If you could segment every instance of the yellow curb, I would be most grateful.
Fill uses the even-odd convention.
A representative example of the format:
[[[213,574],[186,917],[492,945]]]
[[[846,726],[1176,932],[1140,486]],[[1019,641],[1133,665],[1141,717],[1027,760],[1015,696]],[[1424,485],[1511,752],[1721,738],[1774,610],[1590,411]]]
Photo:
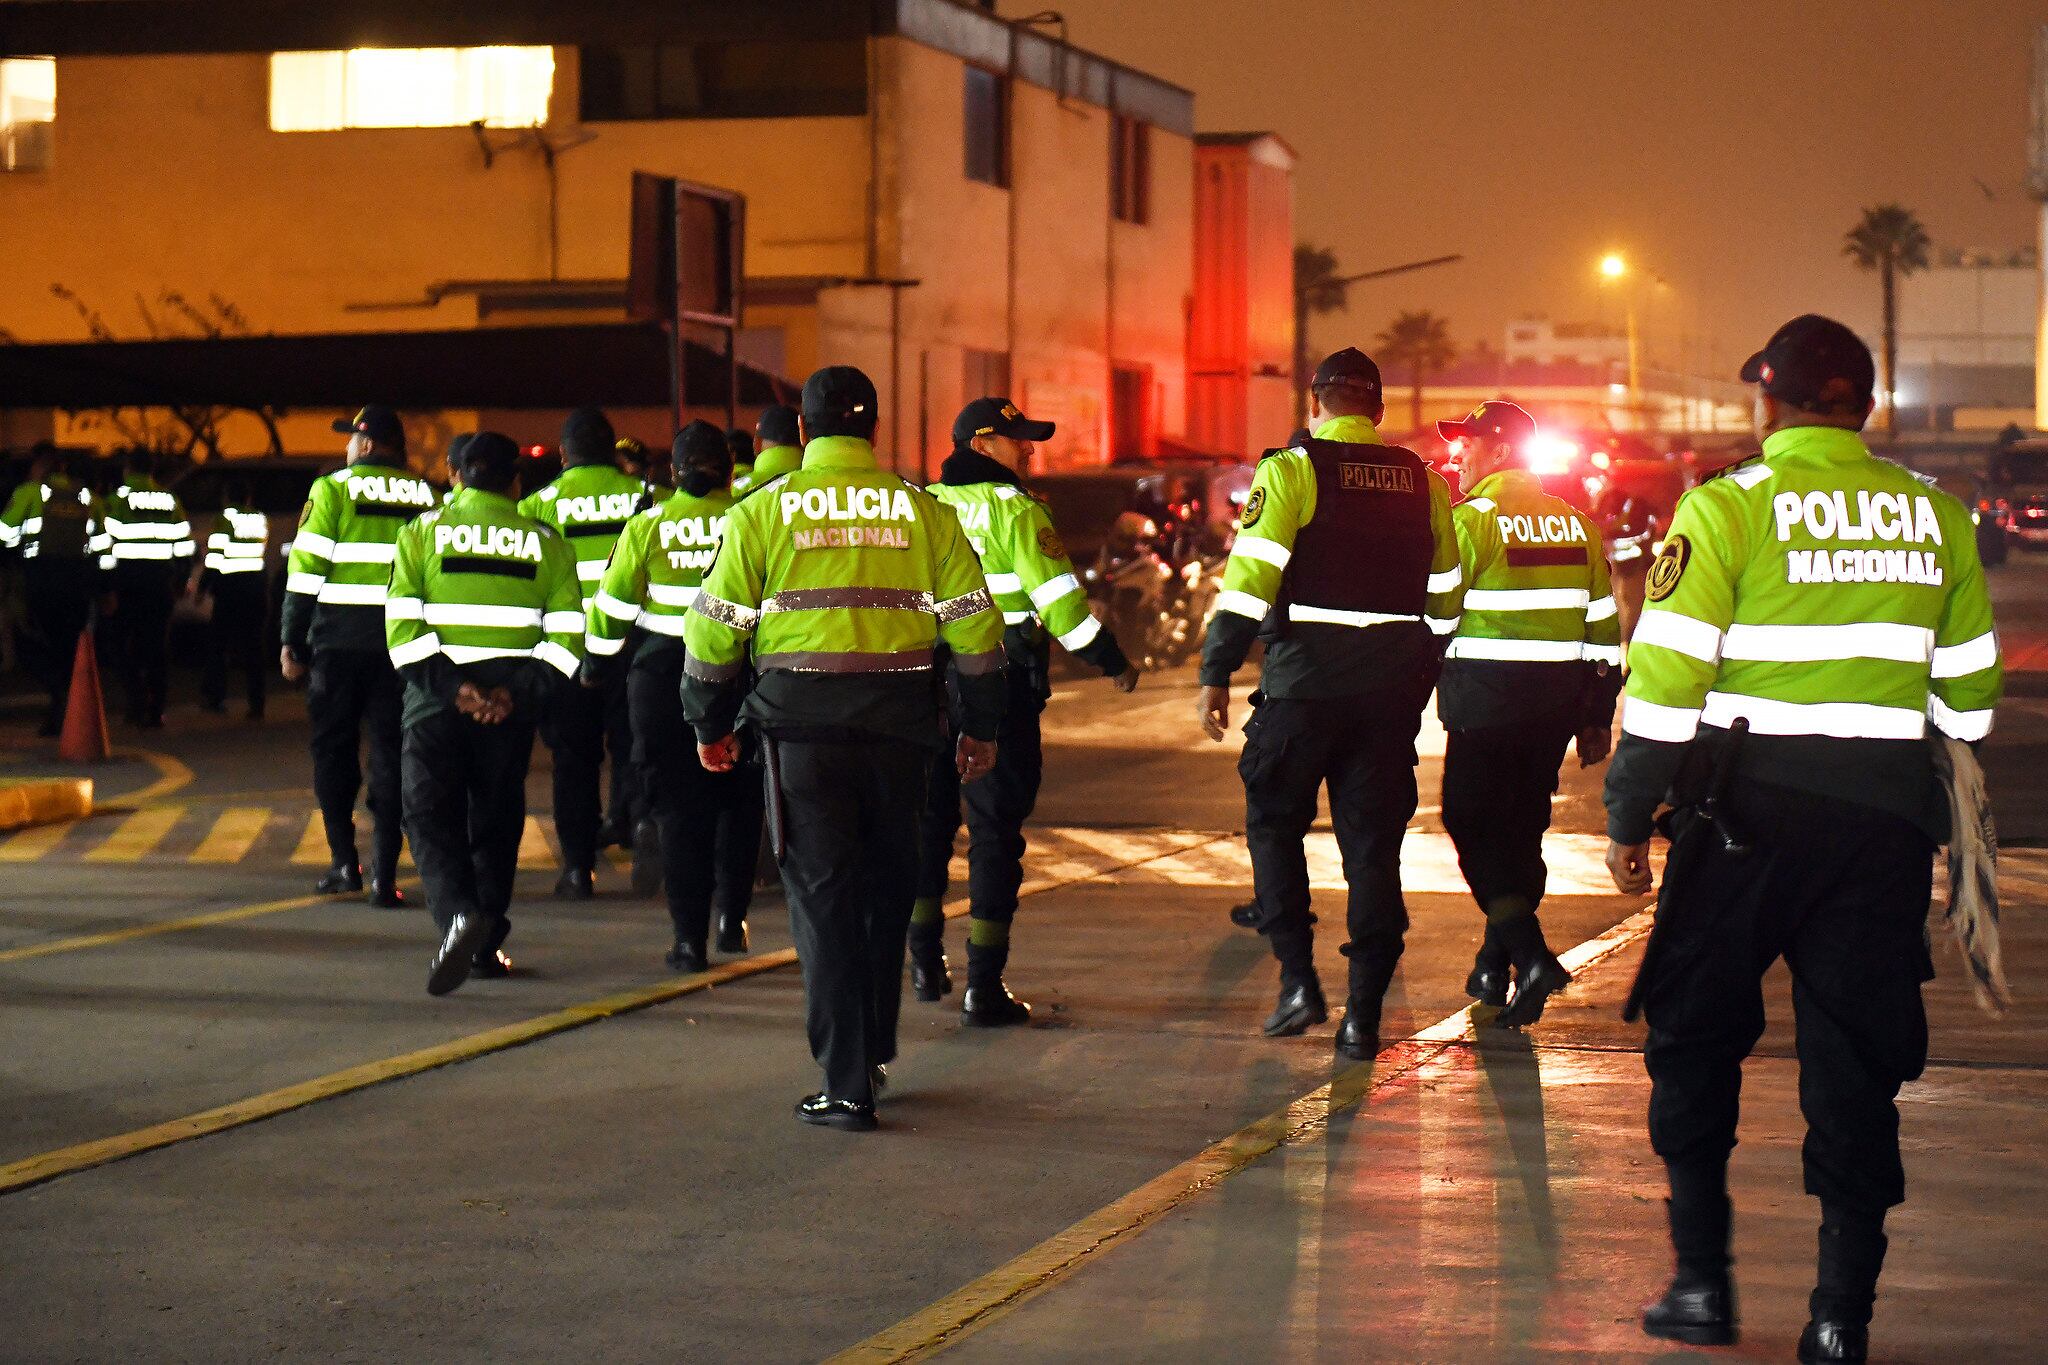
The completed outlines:
[[[94,783],[89,777],[27,780],[0,785],[0,831],[83,818],[92,814],[94,807]]]

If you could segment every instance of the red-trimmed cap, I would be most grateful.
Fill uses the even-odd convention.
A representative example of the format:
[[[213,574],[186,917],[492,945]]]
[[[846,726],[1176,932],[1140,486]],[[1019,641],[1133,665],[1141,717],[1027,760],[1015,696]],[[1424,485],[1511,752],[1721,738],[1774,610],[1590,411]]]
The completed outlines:
[[[1496,400],[1483,403],[1465,418],[1438,422],[1439,435],[1447,441],[1464,440],[1486,443],[1504,441],[1518,445],[1535,435],[1537,426],[1530,414],[1512,402]]]

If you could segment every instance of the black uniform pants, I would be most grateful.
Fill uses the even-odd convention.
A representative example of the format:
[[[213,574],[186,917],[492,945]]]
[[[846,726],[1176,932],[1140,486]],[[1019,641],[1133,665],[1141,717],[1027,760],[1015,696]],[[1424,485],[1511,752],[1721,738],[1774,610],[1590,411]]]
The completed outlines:
[[[873,1102],[870,1068],[894,1059],[907,933],[918,873],[918,819],[928,793],[930,751],[901,742],[879,739],[835,742],[770,741],[780,765],[785,838],[780,866],[805,983],[808,1031],[812,1052],[824,1070],[826,1094],[839,1099]]]
[[[542,736],[552,752],[554,820],[565,868],[590,871],[596,865],[601,818],[600,775],[608,747],[611,756],[610,813],[629,828],[637,817],[639,785],[634,769],[626,671],[613,669],[600,689],[571,686],[557,689],[542,722]]]
[[[996,762],[987,775],[963,788],[954,762],[934,762],[929,794],[921,824],[922,850],[918,897],[944,898],[955,839],[962,822],[963,791],[970,840],[968,853],[971,917],[1006,924],[1014,918],[1023,877],[1022,860],[1027,847],[1023,827],[1034,809],[1042,779],[1041,713],[1045,704],[1034,680],[1019,670],[1009,670],[1008,706],[999,728]]]
[[[132,725],[160,721],[167,702],[169,628],[177,587],[169,571],[154,567],[123,569],[117,577],[114,625],[124,688],[126,717]]]
[[[698,760],[694,734],[684,717],[680,697],[681,659],[677,657],[672,666],[635,667],[626,674],[626,688],[634,737],[634,761],[650,815],[659,828],[667,900],[676,940],[703,948],[707,940],[711,914],[745,917],[751,899],[764,814],[760,772],[748,765],[726,773],[709,773]]]
[[[262,572],[219,575],[214,581],[212,615],[206,635],[206,649],[201,694],[207,705],[217,707],[227,700],[229,667],[242,676],[250,716],[259,718],[265,710],[267,679],[275,652],[269,648],[269,611],[268,576]]]
[[[1536,912],[1548,882],[1542,842],[1551,820],[1551,800],[1573,731],[1570,717],[1547,717],[1519,724],[1447,731],[1442,787],[1442,818],[1470,890],[1488,920],[1486,956],[1504,960],[1509,950],[1497,930]]]
[[[496,923],[479,953],[487,956],[502,944],[510,929],[508,913],[526,815],[525,785],[536,727],[517,718],[486,726],[450,710],[420,719],[404,727],[403,776],[405,822],[436,926],[445,933],[456,914],[481,915]]]
[[[1731,856],[1711,828],[1682,812],[1660,895],[1643,1001],[1649,1030],[1645,1054],[1652,1085],[1648,1120],[1653,1148],[1672,1167],[1674,1188],[1720,1177],[1736,1138],[1742,1064],[1766,1027],[1760,978],[1783,956],[1792,974],[1801,1105],[1809,1127],[1803,1151],[1806,1190],[1830,1209],[1876,1219],[1905,1196],[1895,1095],[1924,1068],[1929,1040],[1920,987],[1932,974],[1925,929],[1930,901],[1933,845],[1905,820],[1864,807],[1750,783],[1728,799],[1738,825],[1755,847],[1745,856]]]
[[[1327,784],[1331,815],[1349,889],[1348,917],[1351,1001],[1376,1009],[1402,954],[1408,920],[1400,884],[1400,846],[1417,804],[1415,739],[1427,690],[1410,687],[1353,697],[1307,700],[1263,699],[1245,728],[1247,737],[1239,768],[1246,790],[1247,836],[1260,920],[1287,984],[1313,977],[1313,919],[1304,841],[1316,816],[1320,791]]]
[[[27,616],[36,637],[29,652],[39,681],[47,691],[49,700],[45,723],[48,728],[59,727],[64,719],[78,639],[90,621],[94,581],[92,567],[83,560],[49,562],[39,558],[27,562],[23,571]]]
[[[310,668],[307,707],[311,723],[314,788],[334,865],[355,865],[359,862],[353,827],[354,802],[363,784],[361,749],[368,740],[368,807],[374,822],[372,875],[380,881],[394,878],[401,847],[401,682],[387,655],[381,650],[317,650]]]

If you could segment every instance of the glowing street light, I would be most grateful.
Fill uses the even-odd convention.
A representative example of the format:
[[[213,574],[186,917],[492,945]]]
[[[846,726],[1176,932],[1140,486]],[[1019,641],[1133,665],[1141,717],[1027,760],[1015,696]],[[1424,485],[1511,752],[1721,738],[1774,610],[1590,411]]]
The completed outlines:
[[[1628,273],[1628,267],[1625,259],[1617,253],[1609,253],[1602,258],[1599,264],[1600,273],[1607,279],[1620,279]]]
[[[1628,393],[1631,409],[1640,414],[1640,389],[1639,352],[1636,302],[1633,291],[1627,291],[1625,297],[1628,362]],[[1629,275],[1628,263],[1620,253],[1610,252],[1602,257],[1597,266],[1604,283],[1618,284]]]

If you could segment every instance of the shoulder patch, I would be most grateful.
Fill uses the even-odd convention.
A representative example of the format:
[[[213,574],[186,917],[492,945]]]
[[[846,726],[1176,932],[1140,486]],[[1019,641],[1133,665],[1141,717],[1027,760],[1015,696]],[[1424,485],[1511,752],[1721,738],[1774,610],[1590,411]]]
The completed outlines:
[[[346,482],[349,474],[349,468],[345,466],[328,475],[327,478],[336,482]]]
[[[1064,559],[1067,555],[1067,550],[1057,532],[1050,524],[1040,528],[1037,534],[1037,545],[1042,554],[1051,559]]]
[[[1646,598],[1652,602],[1662,602],[1675,591],[1690,559],[1690,547],[1685,535],[1673,535],[1666,540],[1664,548],[1649,570],[1646,582]]]
[[[1266,489],[1256,486],[1251,489],[1244,507],[1240,522],[1241,529],[1249,529],[1256,525],[1263,512],[1266,498]]]
[[[996,485],[994,494],[1000,499],[1012,499],[1023,495],[1020,489],[1008,485]]]
[[[1722,478],[1730,478],[1744,487],[1749,487],[1769,473],[1768,466],[1764,464],[1762,454],[1758,453],[1702,476],[1700,483],[1704,484]],[[1759,473],[1747,473],[1750,471],[1762,471]]]

